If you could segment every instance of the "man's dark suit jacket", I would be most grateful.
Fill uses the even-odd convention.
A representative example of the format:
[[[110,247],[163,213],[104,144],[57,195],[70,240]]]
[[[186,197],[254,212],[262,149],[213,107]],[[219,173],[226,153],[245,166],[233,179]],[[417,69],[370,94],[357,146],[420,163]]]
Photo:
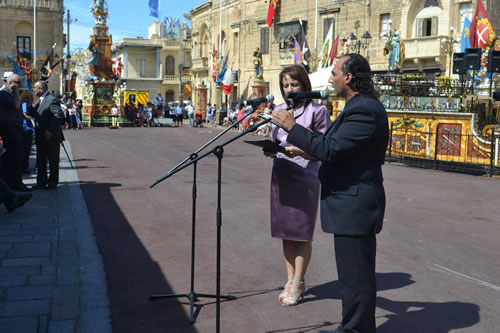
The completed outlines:
[[[54,96],[48,93],[43,99],[40,105],[36,105],[33,112],[29,113],[35,118],[36,122],[35,128],[36,132],[36,139],[39,140],[44,134],[47,130],[52,133],[51,142],[56,142],[58,145],[62,140],[62,132],[60,126],[61,122],[63,121],[64,115],[61,109],[59,100]]]
[[[303,127],[296,125],[290,130],[287,141],[322,161],[319,176],[321,183],[321,222],[323,231],[341,235],[363,235],[379,233],[382,228],[385,206],[385,196],[381,166],[384,162],[385,154],[387,147],[389,134],[387,114],[383,105],[375,97],[358,94],[349,100],[344,109],[324,135],[313,133]]]

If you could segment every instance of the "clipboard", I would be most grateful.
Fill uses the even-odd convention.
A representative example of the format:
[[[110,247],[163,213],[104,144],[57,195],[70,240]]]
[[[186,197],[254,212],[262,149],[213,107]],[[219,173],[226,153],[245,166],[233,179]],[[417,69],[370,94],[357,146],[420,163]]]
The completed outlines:
[[[244,142],[253,145],[260,147],[262,147],[265,151],[269,152],[274,153],[282,152],[283,154],[285,152],[285,148],[274,142],[269,140],[254,140],[256,141],[250,140],[244,140]]]

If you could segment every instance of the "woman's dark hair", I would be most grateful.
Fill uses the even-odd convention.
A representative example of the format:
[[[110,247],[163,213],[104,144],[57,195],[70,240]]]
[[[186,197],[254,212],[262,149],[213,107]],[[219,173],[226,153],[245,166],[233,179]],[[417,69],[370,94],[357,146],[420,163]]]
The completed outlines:
[[[347,58],[342,67],[342,72],[346,75],[347,73],[351,73],[352,79],[350,84],[350,88],[354,91],[358,92],[363,95],[374,95],[374,87],[372,79],[370,66],[367,60],[363,56],[354,53],[345,55]]]
[[[279,80],[280,90],[283,98],[286,99],[283,88],[283,83],[282,83],[284,76],[288,74],[291,78],[300,82],[305,92],[310,92],[312,89],[311,83],[307,73],[303,66],[299,65],[292,65],[282,70],[279,76]]]

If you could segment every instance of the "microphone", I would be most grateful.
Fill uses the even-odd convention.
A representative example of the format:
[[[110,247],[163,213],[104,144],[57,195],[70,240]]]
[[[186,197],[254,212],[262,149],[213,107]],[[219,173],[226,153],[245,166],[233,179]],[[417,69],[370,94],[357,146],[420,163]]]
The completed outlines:
[[[257,116],[263,119],[268,122],[270,122],[275,125],[281,128],[281,126],[277,121],[273,120],[271,116],[266,114],[260,114]]]
[[[289,99],[297,100],[310,99],[320,99],[324,100],[328,98],[328,92],[324,90],[320,91],[314,92],[290,92],[286,94],[286,98]]]
[[[258,98],[246,101],[246,105],[258,105],[264,103],[269,103],[274,101],[274,96],[270,94],[265,97]]]

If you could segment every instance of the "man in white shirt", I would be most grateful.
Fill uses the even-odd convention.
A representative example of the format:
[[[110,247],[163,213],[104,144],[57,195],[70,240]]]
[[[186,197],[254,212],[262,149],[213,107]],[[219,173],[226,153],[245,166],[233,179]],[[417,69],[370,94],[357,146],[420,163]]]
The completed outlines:
[[[189,126],[192,127],[194,126],[194,107],[192,106],[190,101],[187,102],[186,110],[188,113],[189,122]]]

